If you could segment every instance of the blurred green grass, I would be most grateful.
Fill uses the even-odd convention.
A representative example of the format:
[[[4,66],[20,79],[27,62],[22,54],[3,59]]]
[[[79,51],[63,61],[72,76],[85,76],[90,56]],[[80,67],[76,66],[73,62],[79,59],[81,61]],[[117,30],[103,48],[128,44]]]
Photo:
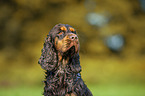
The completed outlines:
[[[136,62],[132,63],[129,62],[133,62],[132,61],[128,59],[128,62],[124,62],[125,60],[118,61],[120,60],[116,59],[118,58],[114,59],[116,57],[112,57],[111,56],[109,60],[103,60],[103,56],[102,58],[92,57],[85,55],[81,55],[80,62],[81,60],[82,70],[82,77],[85,82],[90,90],[92,91],[93,95],[94,96],[145,96],[145,92],[144,73],[144,69],[143,60],[139,60],[137,66]],[[8,79],[0,78],[0,80],[3,79],[3,83],[1,83],[0,90],[0,96],[42,96],[43,90],[43,86],[42,82],[44,79],[44,71],[38,64],[34,66],[29,68],[28,67],[24,68],[20,68],[16,67],[17,68],[14,73],[13,71],[9,73],[12,73],[7,76],[8,77],[12,77]],[[123,64],[119,62],[123,61]],[[96,60],[94,59],[97,58]]]
[[[0,88],[0,96],[44,96],[42,95],[43,91],[43,87],[39,86],[16,86],[18,87],[8,88]]]
[[[103,84],[104,85],[98,84],[100,85],[88,85],[89,89],[92,91],[93,95],[94,96],[145,96],[145,85],[139,84],[134,84],[136,85],[131,84],[130,86],[130,84],[116,85],[108,84],[110,85],[106,84],[107,85]],[[43,86],[20,86],[18,87],[19,86],[12,88],[0,88],[0,96],[44,96],[42,95],[43,91]]]
[[[131,84],[132,85],[128,84],[124,85],[125,84],[121,85],[110,85],[112,84],[108,85],[109,84],[105,85],[101,85],[91,86],[90,87],[91,92],[92,90],[93,96],[145,96],[145,92],[144,89],[145,91],[145,86],[140,84],[135,84],[137,85]]]

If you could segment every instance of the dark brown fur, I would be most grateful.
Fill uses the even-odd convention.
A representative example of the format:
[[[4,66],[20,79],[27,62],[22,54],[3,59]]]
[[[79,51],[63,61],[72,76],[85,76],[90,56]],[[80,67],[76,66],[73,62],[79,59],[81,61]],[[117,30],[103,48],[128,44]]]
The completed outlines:
[[[44,47],[43,47],[41,56],[38,63],[39,63],[44,70],[46,70],[46,80],[44,81],[45,85],[44,90],[44,96],[92,96],[92,94],[85,84],[84,83],[81,77],[80,71],[81,73],[81,68],[79,58],[79,52],[78,54],[79,48],[79,43],[76,32],[70,25],[64,24],[58,24],[54,26],[49,33],[49,34],[45,40]],[[73,36],[75,37],[70,37]]]

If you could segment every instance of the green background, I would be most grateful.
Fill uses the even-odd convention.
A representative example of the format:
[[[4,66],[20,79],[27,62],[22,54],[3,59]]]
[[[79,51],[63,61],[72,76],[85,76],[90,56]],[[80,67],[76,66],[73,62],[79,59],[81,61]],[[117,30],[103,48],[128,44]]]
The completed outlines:
[[[43,46],[44,40],[46,36],[51,29],[55,24],[61,23],[68,24],[74,27],[77,31],[79,36],[80,42],[80,56],[81,56],[80,60],[82,68],[82,77],[85,82],[94,95],[95,96],[145,96],[145,30],[145,11],[144,4],[143,0],[34,0],[1,0],[0,3],[0,96],[42,96],[43,90],[44,71],[37,62],[41,54],[41,50]],[[111,36],[115,34],[120,34],[124,37],[125,43],[121,50],[117,51],[112,51],[106,46],[105,41],[108,36]],[[89,13],[95,13],[106,17],[102,20],[109,19],[107,23],[103,24],[100,26],[92,25],[87,21],[87,17]]]

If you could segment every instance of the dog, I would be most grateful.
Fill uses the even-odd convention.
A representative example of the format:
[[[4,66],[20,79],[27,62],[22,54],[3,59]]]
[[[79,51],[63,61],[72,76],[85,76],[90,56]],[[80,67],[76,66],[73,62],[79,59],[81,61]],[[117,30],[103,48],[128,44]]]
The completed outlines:
[[[51,29],[45,40],[44,46],[43,47],[41,56],[38,62],[45,71],[46,69],[46,77],[44,83],[45,83],[44,92],[44,96],[93,96],[91,92],[87,87],[83,80],[82,80],[80,72],[81,72],[81,68],[79,58],[79,52],[80,48],[79,39],[75,29],[71,26],[67,24],[57,24]]]

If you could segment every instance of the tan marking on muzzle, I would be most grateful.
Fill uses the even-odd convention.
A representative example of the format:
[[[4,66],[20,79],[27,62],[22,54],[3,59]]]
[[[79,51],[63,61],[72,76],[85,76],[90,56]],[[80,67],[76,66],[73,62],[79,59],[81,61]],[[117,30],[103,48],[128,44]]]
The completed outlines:
[[[65,52],[71,48],[73,46],[75,46],[75,52],[78,52],[79,48],[79,41],[77,35],[72,33],[67,34],[62,40],[59,40],[57,36],[55,39],[55,45],[56,49],[60,52]]]

